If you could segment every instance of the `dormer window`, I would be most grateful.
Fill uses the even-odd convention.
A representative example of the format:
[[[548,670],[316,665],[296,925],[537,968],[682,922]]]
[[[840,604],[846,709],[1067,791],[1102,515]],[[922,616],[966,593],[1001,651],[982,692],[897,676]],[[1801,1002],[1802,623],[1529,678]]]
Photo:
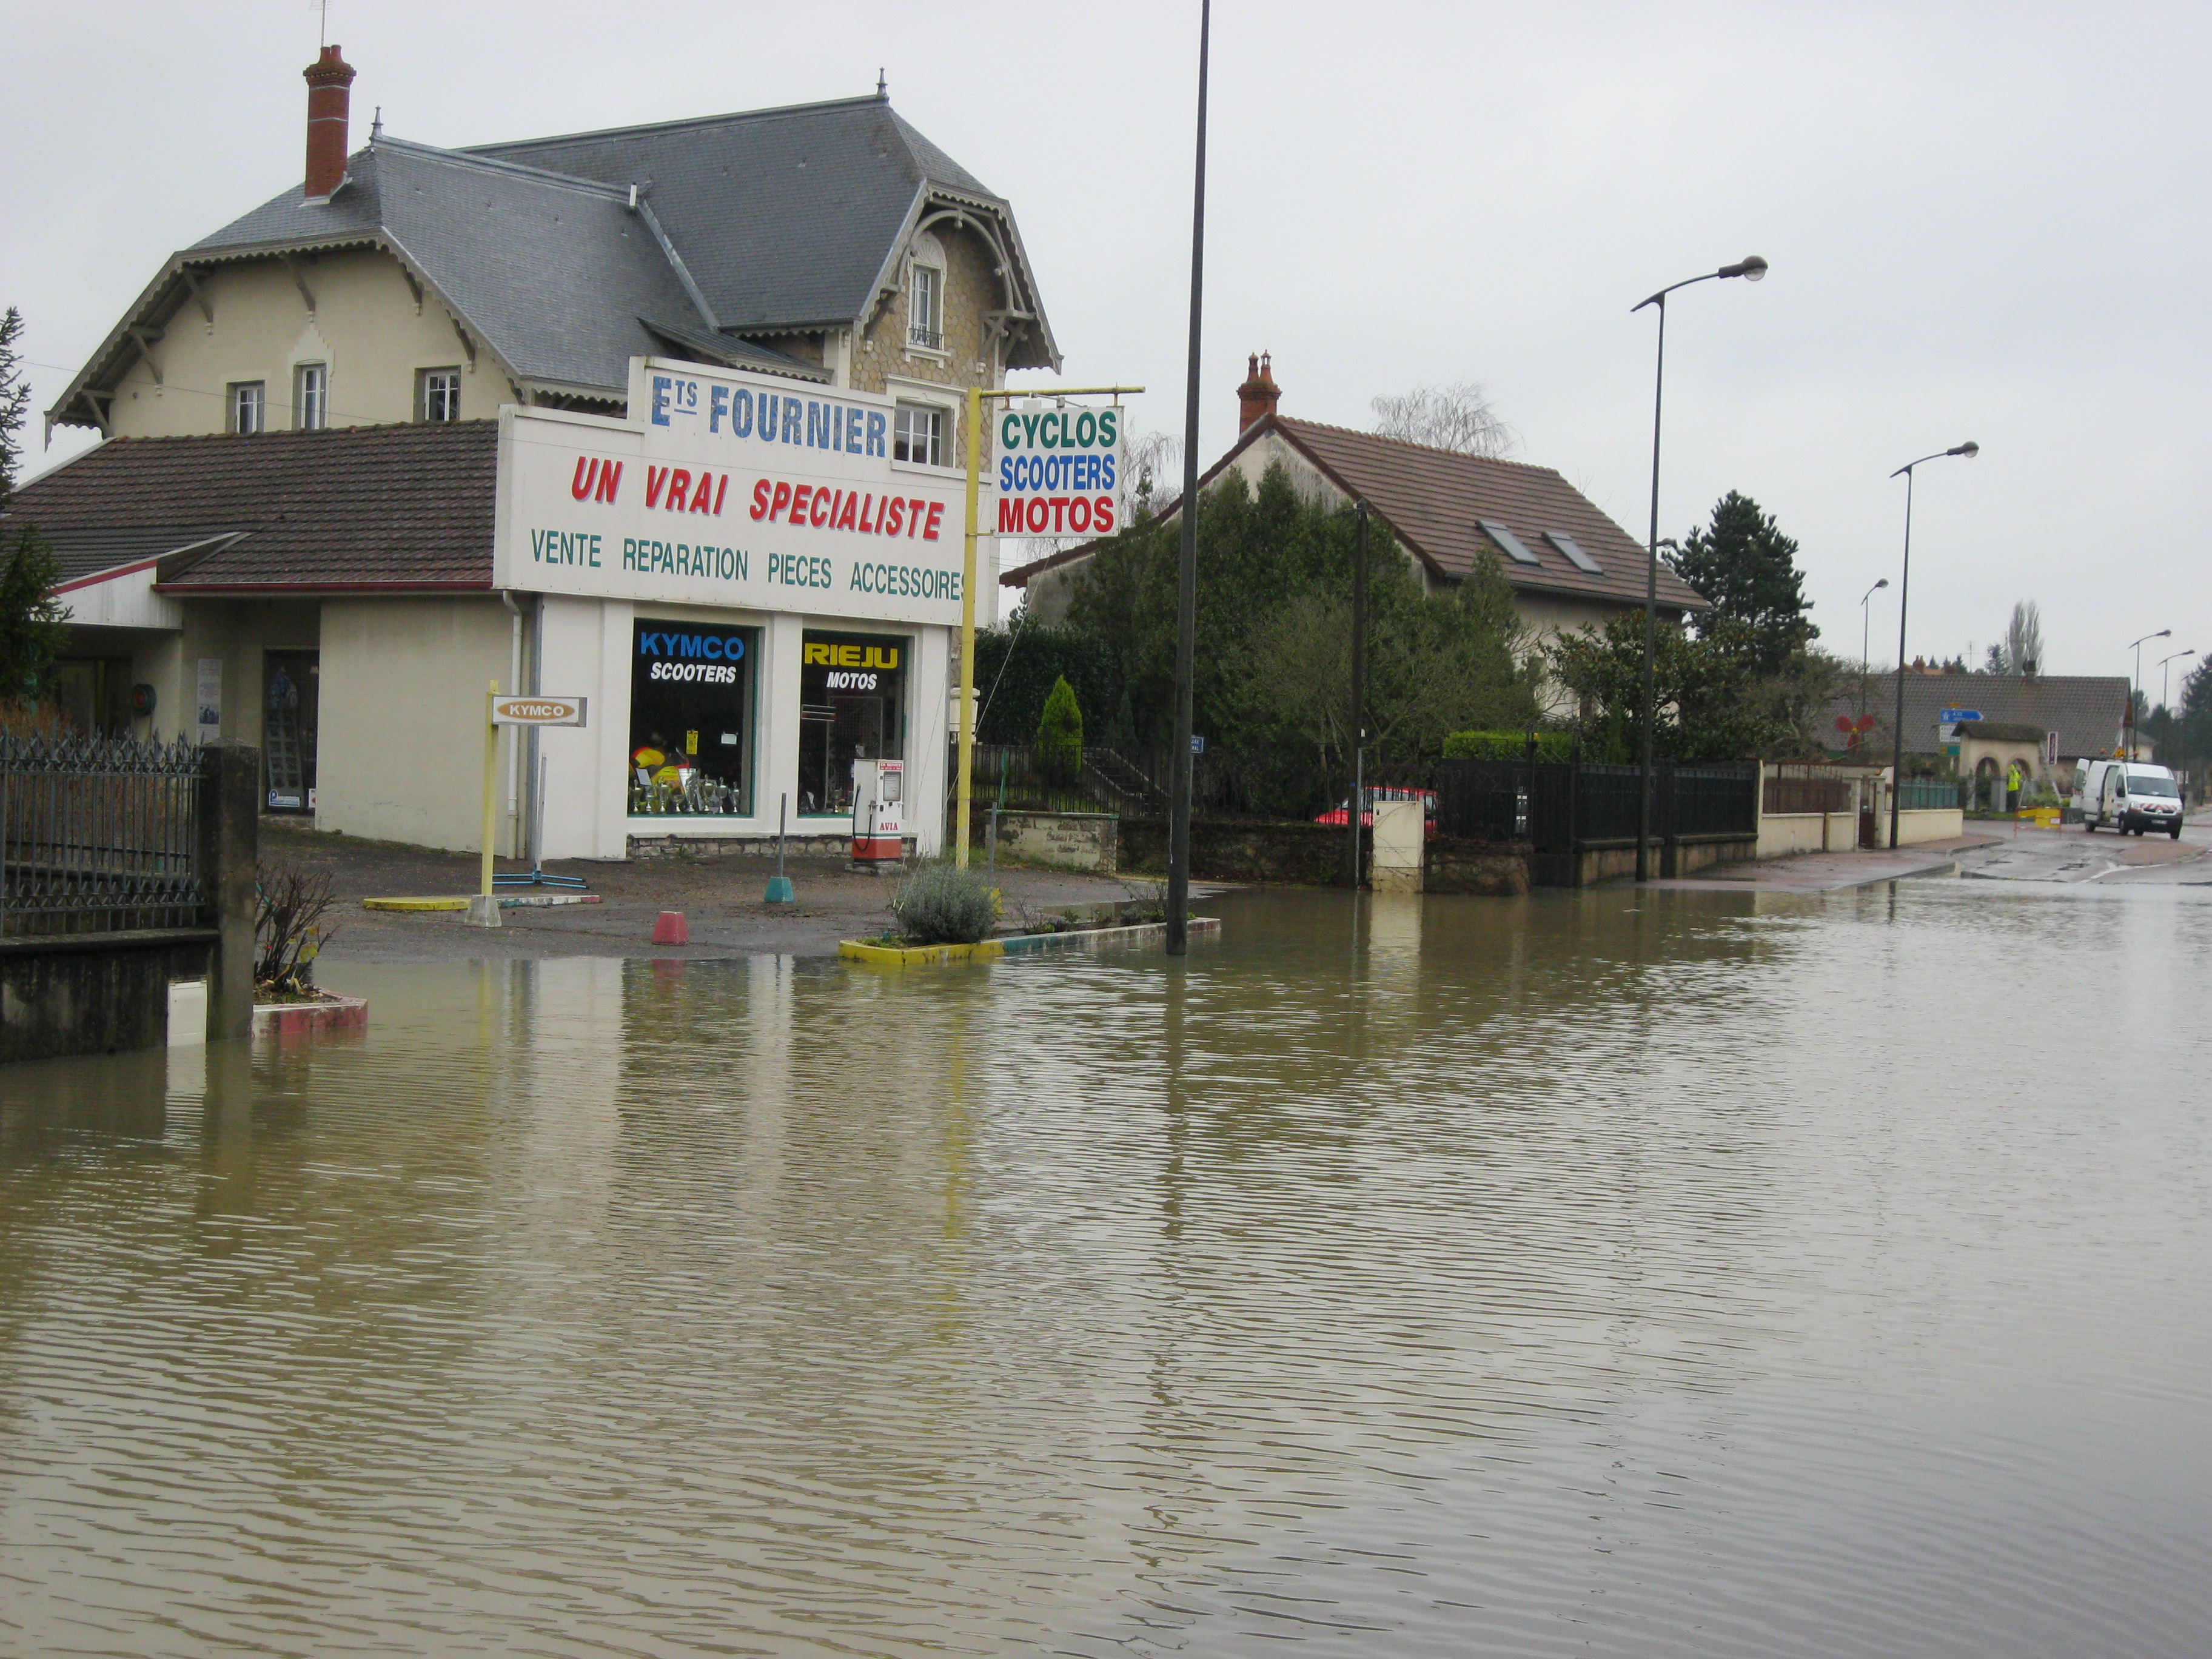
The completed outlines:
[[[928,351],[943,350],[943,293],[944,274],[941,268],[916,263],[912,268],[908,308],[909,344]]]

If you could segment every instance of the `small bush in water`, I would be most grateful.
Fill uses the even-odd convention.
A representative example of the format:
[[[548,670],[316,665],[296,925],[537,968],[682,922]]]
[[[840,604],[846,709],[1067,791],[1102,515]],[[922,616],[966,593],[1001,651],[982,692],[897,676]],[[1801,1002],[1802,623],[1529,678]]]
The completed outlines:
[[[996,921],[995,907],[989,890],[975,872],[947,863],[926,866],[898,885],[890,905],[903,934],[916,944],[972,944],[985,939]]]

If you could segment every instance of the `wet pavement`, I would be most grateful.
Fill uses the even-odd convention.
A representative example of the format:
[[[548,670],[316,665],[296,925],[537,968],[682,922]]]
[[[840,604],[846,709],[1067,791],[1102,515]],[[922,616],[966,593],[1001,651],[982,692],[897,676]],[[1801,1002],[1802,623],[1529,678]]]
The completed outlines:
[[[358,1036],[16,1066],[0,1076],[0,1650],[21,1654],[1417,1656],[2190,1656],[2212,1626],[2212,1320],[2211,1061],[2212,893],[2196,888],[1917,879],[1826,893],[1604,889],[1507,900],[1274,892],[1218,897],[1225,933],[1180,964],[1148,952],[891,974],[803,957],[334,964],[327,977],[372,1003]]]

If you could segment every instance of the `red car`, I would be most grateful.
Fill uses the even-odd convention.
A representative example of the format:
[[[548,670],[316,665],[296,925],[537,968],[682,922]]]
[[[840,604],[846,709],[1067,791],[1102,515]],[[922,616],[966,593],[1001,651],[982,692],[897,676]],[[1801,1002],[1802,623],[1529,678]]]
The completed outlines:
[[[1364,805],[1361,822],[1364,828],[1372,829],[1374,804],[1378,801],[1419,800],[1423,803],[1425,836],[1431,839],[1437,834],[1437,805],[1436,791],[1427,789],[1370,786],[1364,791]],[[1316,817],[1315,823],[1324,825],[1344,826],[1348,823],[1348,802]]]

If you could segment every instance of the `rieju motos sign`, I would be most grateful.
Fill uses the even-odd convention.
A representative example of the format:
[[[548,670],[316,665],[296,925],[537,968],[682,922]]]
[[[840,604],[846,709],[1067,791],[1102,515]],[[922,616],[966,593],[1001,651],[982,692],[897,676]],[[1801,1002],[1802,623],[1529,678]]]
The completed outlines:
[[[629,417],[622,422],[556,411],[510,408],[501,413],[494,586],[518,590],[954,625],[960,620],[963,481],[949,471],[896,464],[891,458],[892,398],[781,379],[641,358],[631,361]]]
[[[994,478],[999,491],[995,529],[1001,534],[1103,535],[1116,529],[1123,460],[1121,440],[1125,411],[1117,406],[1100,409],[1060,406],[1049,408],[1008,408],[996,416],[992,434],[999,457]]]

